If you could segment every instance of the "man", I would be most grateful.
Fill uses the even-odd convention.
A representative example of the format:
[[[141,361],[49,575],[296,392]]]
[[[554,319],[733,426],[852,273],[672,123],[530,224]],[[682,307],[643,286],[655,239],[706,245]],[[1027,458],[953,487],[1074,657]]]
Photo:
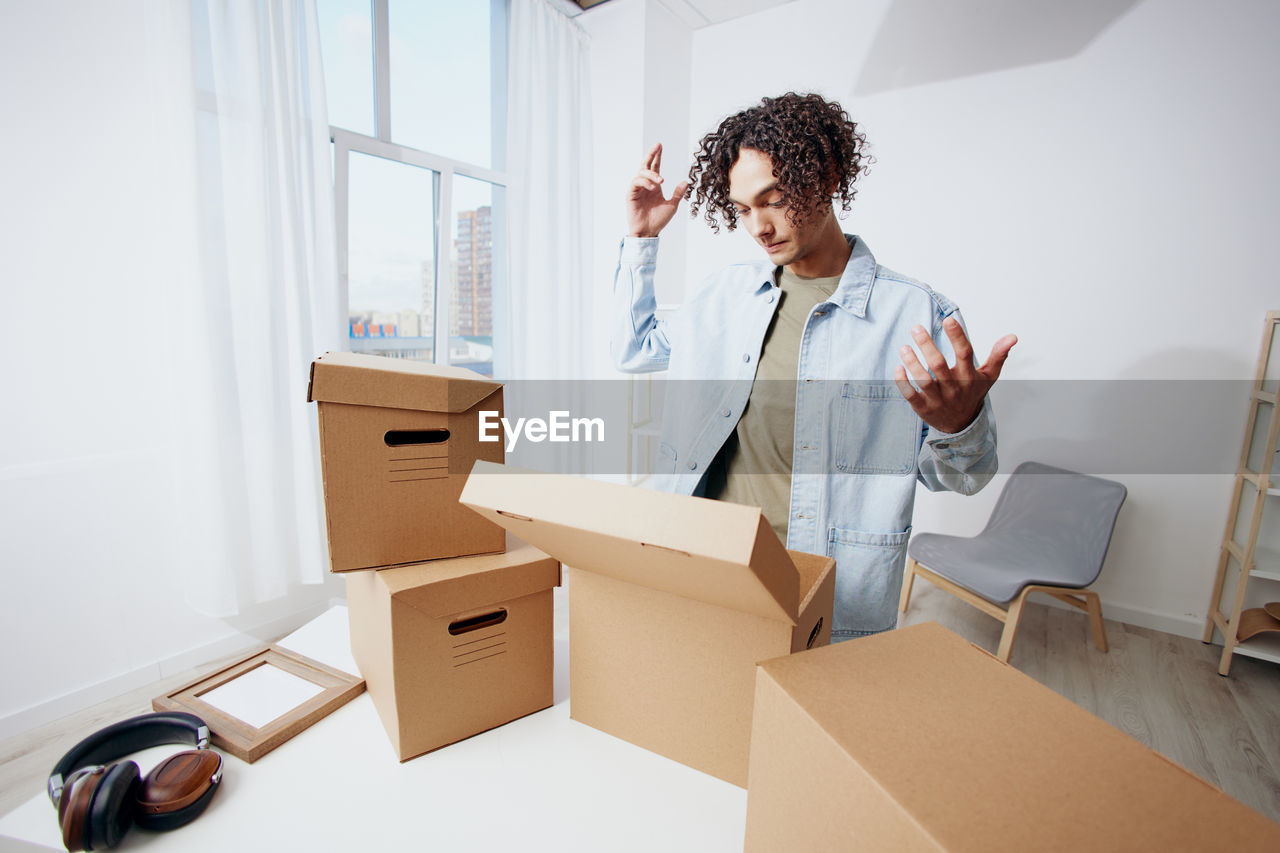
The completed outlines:
[[[833,640],[841,640],[894,628],[917,479],[930,489],[975,494],[996,472],[996,434],[987,394],[1017,338],[1008,335],[995,344],[987,361],[978,367],[955,305],[925,285],[879,266],[860,237],[842,234],[831,200],[849,210],[856,180],[866,167],[865,137],[839,106],[816,95],[785,94],[730,117],[703,139],[688,177],[667,198],[662,191],[661,144],[651,149],[626,194],[628,229],[615,278],[614,359],[627,372],[670,370],[657,469],[659,488],[759,506],[790,549],[834,556],[837,563]],[[656,320],[653,280],[659,236],[686,196],[714,229],[743,225],[768,256],[761,262],[733,265],[712,276],[669,322]]]

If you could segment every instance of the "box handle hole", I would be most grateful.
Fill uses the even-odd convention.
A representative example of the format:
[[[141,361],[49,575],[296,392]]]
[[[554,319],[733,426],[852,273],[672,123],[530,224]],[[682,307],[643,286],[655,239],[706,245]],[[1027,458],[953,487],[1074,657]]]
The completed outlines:
[[[820,617],[812,630],[807,642],[806,649],[811,649],[816,641],[820,633],[824,623],[824,617]]]
[[[530,517],[502,510],[497,510],[497,515],[522,521],[532,521],[534,520]]]
[[[398,447],[402,446],[436,444],[446,442],[450,434],[449,429],[439,429],[413,430],[395,430],[387,431],[384,436],[384,443],[390,447]]]
[[[451,635],[457,635],[500,624],[506,620],[507,612],[504,607],[495,611],[455,621],[450,624],[448,630]]]
[[[689,552],[665,546],[644,542],[640,542],[642,548],[651,548],[666,551],[688,557],[692,556]]]

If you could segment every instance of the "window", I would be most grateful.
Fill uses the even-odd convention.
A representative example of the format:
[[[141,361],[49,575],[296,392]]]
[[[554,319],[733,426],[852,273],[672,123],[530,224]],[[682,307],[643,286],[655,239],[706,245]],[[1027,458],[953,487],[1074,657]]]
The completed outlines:
[[[506,0],[471,0],[465,3],[420,0],[318,0],[332,138],[340,280],[348,313],[348,340],[353,351],[463,365],[490,376],[493,370],[495,305],[500,311],[505,280],[505,216]]]

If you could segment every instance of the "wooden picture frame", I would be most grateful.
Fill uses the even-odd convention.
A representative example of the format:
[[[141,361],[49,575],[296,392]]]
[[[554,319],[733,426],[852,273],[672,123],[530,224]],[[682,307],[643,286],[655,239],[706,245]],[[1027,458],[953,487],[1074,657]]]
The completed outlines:
[[[248,763],[252,763],[351,700],[366,688],[363,680],[287,649],[270,645],[233,664],[189,683],[152,701],[155,711],[185,711],[196,715],[208,724],[214,746]],[[322,688],[320,692],[260,728],[252,725],[203,700],[203,695],[264,665],[270,665]]]

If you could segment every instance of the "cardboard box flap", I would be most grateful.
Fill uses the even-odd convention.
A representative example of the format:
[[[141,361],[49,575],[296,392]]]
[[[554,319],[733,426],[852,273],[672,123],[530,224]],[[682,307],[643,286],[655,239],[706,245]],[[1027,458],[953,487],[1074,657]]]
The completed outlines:
[[[711,604],[794,624],[798,619],[800,577],[795,565],[758,508],[658,492],[566,475],[549,474],[479,461],[473,468],[459,501],[570,566]]]
[[[976,654],[968,642],[936,623],[927,623],[762,663],[760,677],[770,679],[791,697],[868,778],[896,803],[941,850],[1043,849],[1049,840],[1065,849],[1097,849],[1098,839],[1107,839],[1106,849],[1274,849],[1280,828],[1192,774],[1168,772],[1163,756],[990,655]]]
[[[380,570],[378,576],[394,600],[402,602],[433,618],[459,613],[518,598],[557,586],[560,582],[560,565],[557,560],[508,534],[508,550],[503,553],[420,563]]]
[[[788,549],[788,553],[791,557],[799,575],[799,589],[801,600],[798,606],[801,612],[808,606],[811,600],[819,591],[822,581],[828,573],[835,571],[835,562],[833,558]]]
[[[464,368],[409,360],[345,352],[329,352],[312,362],[307,401],[455,413],[465,412],[502,388],[501,384]]]

